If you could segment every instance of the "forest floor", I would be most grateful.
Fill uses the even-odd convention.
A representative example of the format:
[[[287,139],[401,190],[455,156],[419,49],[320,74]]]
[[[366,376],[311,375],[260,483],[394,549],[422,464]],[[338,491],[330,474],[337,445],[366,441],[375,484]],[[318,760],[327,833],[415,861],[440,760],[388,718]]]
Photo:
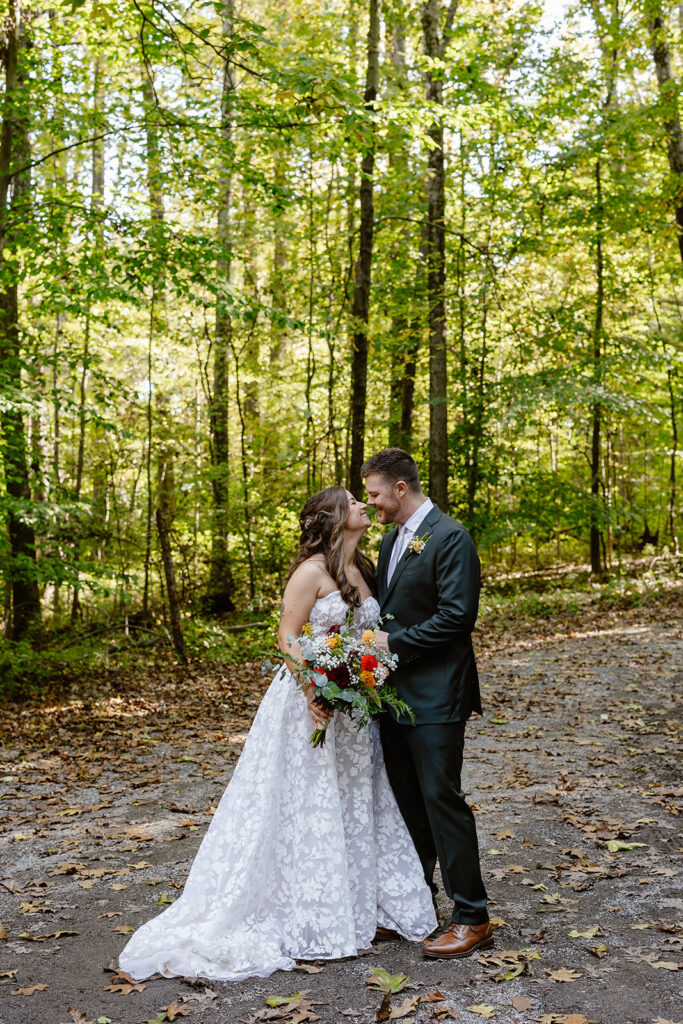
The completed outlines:
[[[129,933],[177,895],[216,803],[227,783],[266,682],[255,663],[186,675],[180,669],[154,670],[137,678],[105,677],[82,692],[0,709],[0,808],[0,1024],[148,1024],[181,1019],[206,1024],[270,1021],[370,1024],[376,1020],[383,994],[366,983],[374,968],[405,975],[413,983],[393,997],[391,1020],[420,1024],[430,1021],[632,1024],[683,1020],[679,973],[683,963],[683,902],[676,798],[675,695],[683,674],[683,608],[678,593],[640,607],[515,623],[476,632],[486,712],[468,725],[464,786],[476,810],[484,874],[496,927],[496,948],[462,961],[424,961],[419,946],[402,941],[378,944],[354,958],[235,984],[161,978],[133,985],[116,973],[116,958]],[[292,996],[289,1004],[269,1008],[265,999]]]

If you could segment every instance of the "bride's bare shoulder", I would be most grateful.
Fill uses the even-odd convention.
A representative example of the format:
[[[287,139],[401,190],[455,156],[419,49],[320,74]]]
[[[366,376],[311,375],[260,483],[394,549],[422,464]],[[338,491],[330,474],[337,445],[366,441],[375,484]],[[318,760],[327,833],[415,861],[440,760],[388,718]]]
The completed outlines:
[[[313,594],[315,598],[321,598],[333,592],[337,589],[335,582],[327,570],[325,559],[321,556],[313,555],[301,563],[294,571],[288,582],[286,590],[293,592],[299,592],[306,591]]]

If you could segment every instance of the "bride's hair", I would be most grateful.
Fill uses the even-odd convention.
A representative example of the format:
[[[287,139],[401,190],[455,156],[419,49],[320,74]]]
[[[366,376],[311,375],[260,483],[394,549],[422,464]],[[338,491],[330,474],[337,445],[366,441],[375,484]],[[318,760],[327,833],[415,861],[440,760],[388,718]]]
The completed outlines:
[[[298,551],[289,569],[287,580],[300,564],[314,555],[320,554],[324,556],[327,570],[336,583],[344,601],[351,607],[358,607],[361,603],[360,591],[347,579],[344,568],[344,529],[349,511],[348,495],[344,488],[336,485],[317,492],[308,498],[299,517],[301,531]],[[369,588],[375,593],[375,568],[369,557],[356,548],[354,560]]]

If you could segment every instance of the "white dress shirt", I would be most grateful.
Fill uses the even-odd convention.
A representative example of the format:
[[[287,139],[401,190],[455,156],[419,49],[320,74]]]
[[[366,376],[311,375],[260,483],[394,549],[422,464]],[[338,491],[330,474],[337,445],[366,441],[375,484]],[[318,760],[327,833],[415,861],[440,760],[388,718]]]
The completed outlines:
[[[392,549],[387,571],[387,585],[389,584],[396,566],[401,556],[417,531],[420,525],[433,506],[431,499],[427,498],[425,500],[406,522],[399,527],[398,535]]]

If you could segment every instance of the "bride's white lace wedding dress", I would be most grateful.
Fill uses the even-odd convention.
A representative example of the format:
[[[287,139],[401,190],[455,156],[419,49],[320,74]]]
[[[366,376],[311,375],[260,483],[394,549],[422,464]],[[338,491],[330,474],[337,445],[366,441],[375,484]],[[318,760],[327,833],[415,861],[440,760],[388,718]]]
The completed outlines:
[[[378,926],[394,929],[410,941],[423,939],[437,927],[431,896],[417,855],[390,788],[383,761],[376,722],[358,732],[350,719],[337,713],[330,724],[325,744],[315,750],[308,742],[313,728],[305,698],[284,665],[276,674],[261,703],[233,775],[199,849],[179,900],[158,916],[139,927],[119,957],[120,967],[138,980],[158,972],[165,976],[198,976],[219,980],[235,980],[293,968],[296,960],[345,958],[370,945]],[[314,631],[326,633],[330,626],[343,621],[347,608],[338,590],[316,601],[309,617]],[[355,628],[361,630],[375,623],[380,609],[372,596],[355,613]]]

